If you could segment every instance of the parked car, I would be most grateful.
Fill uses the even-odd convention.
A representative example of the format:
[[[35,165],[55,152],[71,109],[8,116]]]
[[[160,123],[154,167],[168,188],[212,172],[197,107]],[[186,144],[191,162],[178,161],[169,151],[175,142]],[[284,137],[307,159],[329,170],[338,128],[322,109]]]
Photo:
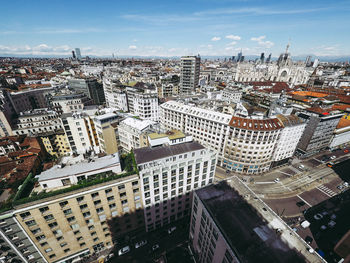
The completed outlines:
[[[328,223],[328,225],[331,229],[332,228],[336,225],[336,222],[332,220]]]
[[[159,249],[159,244],[156,244],[152,246],[152,251],[154,251],[158,249]]]
[[[135,247],[136,249],[143,246],[147,244],[147,240],[143,240],[138,242],[135,244]]]
[[[129,252],[130,252],[130,247],[128,246],[126,246],[122,248],[118,251],[118,255],[120,256],[125,254]]]
[[[176,230],[176,226],[174,226],[168,229],[168,234],[170,234]]]
[[[345,148],[344,153],[349,153],[349,151],[350,150],[346,149]]]
[[[323,218],[323,215],[319,213],[317,214],[315,214],[314,217],[315,220],[319,220]]]
[[[348,187],[349,186],[348,182],[344,182],[343,185],[344,187]]]
[[[277,183],[281,180],[278,178],[277,178],[273,181],[276,183]]]
[[[332,160],[336,159],[336,156],[334,155],[329,158]]]
[[[326,230],[328,228],[324,225],[323,225],[319,228],[322,230]]]
[[[305,168],[305,166],[301,164],[298,166],[299,169],[304,170]]]
[[[339,185],[338,187],[337,185],[337,189],[341,190],[345,187],[343,185]]]

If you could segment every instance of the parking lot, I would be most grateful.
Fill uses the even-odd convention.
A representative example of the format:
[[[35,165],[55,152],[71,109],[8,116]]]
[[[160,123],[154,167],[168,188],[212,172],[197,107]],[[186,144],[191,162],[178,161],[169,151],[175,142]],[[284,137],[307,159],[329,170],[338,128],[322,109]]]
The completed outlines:
[[[145,262],[162,262],[161,259],[166,258],[167,262],[172,262],[168,260],[173,258],[173,250],[177,251],[181,254],[186,254],[188,235],[189,237],[189,218],[185,218],[174,223],[163,227],[149,233],[142,233],[137,236],[132,237],[130,241],[117,246],[114,253],[115,255],[109,262],[121,263],[128,262],[138,263]],[[118,251],[123,248],[128,246],[130,250],[123,255],[118,255]],[[145,241],[146,239],[147,243],[135,249],[135,245],[141,241]],[[176,227],[169,235],[168,229]],[[184,262],[193,262],[191,261],[181,261]]]

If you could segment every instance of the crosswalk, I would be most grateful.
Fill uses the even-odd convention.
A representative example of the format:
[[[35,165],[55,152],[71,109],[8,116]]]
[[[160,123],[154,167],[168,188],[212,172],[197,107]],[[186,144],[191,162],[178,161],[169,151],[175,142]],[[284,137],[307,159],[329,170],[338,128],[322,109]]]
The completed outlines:
[[[334,192],[334,191],[323,185],[321,185],[315,188],[319,189],[318,190],[330,197],[332,197],[338,194]]]

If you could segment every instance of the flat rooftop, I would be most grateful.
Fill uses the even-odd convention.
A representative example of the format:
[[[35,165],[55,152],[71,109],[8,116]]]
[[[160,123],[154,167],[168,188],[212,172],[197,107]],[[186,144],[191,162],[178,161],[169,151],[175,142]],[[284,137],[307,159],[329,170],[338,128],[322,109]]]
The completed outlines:
[[[137,149],[134,149],[135,159],[137,164],[147,163],[148,162],[164,158],[175,155],[178,155],[184,153],[198,150],[205,149],[206,148],[197,142],[185,142],[187,143],[183,143],[169,146],[150,147],[146,147]]]
[[[292,263],[301,262],[322,262],[321,258],[307,251],[307,246],[298,235],[293,232],[278,216],[259,199],[242,183],[236,177],[225,181],[211,185],[196,191],[196,193],[201,200],[230,246],[237,255],[241,262],[288,262]]]
[[[178,139],[186,137],[186,135],[182,132],[178,130],[172,130],[166,133],[152,133],[148,135],[150,138],[151,139],[155,139],[167,137],[171,140]]]
[[[57,165],[48,170],[47,170],[36,176],[39,182],[48,180],[53,179],[61,178],[69,176],[83,173],[104,168],[111,166],[120,162],[119,156],[116,152],[115,154],[110,155],[99,158],[93,159],[89,162],[88,161],[84,161],[76,164],[65,166],[61,168]]]

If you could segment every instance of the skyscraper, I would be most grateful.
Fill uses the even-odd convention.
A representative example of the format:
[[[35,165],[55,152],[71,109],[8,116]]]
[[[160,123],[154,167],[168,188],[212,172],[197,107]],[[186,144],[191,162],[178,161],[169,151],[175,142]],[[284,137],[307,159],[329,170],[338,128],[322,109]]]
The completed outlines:
[[[80,48],[75,48],[75,51],[77,59],[81,59],[82,57],[81,58],[81,53]]]
[[[242,54],[242,50],[238,53],[237,58],[237,62],[240,62],[241,60]]]
[[[74,50],[72,50],[72,55],[73,59],[76,59],[76,56]]]
[[[261,63],[264,63],[265,58],[264,53],[261,53],[260,59]]]
[[[189,93],[195,90],[198,86],[200,70],[200,57],[198,56],[184,56],[182,57],[181,58],[181,66],[180,87],[180,93]]]

